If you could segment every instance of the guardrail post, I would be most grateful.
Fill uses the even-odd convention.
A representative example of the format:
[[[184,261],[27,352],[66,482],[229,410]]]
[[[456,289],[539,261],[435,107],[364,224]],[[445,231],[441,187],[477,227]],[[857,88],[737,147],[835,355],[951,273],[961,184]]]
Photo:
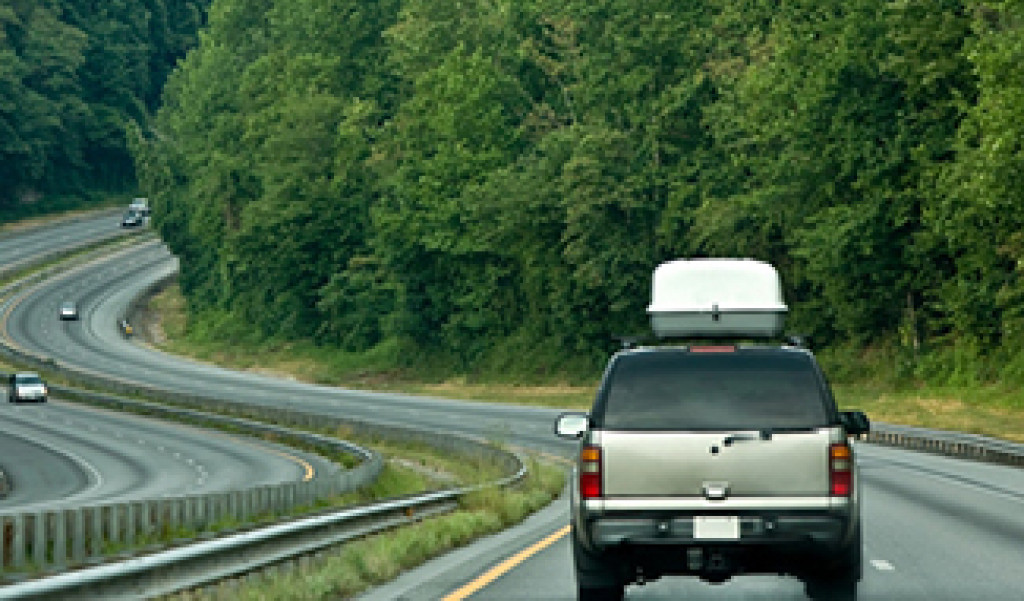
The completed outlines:
[[[18,514],[14,516],[13,525],[14,530],[13,534],[12,543],[11,562],[13,567],[17,569],[23,568],[26,564],[27,530],[26,516],[23,514]]]
[[[10,551],[13,540],[13,527],[11,523],[11,519],[5,516],[0,516],[0,573],[10,564],[11,555]]]
[[[280,486],[273,486],[268,490],[270,505],[270,513],[276,514],[280,512],[281,496],[281,490]]]
[[[241,492],[240,499],[242,519],[246,522],[250,522],[252,520],[253,514],[252,510],[253,504],[254,489],[251,488]]]
[[[40,568],[45,567],[47,558],[48,534],[48,521],[46,512],[38,512],[34,514],[33,527],[32,561]]]
[[[257,506],[256,510],[257,514],[266,514],[270,512],[270,497],[269,488],[265,485],[257,488],[257,497],[256,495]]]
[[[219,493],[212,495],[211,502],[212,511],[211,512],[211,525],[216,524],[222,521],[225,514],[224,501],[224,497],[223,493]]]
[[[201,532],[206,530],[210,523],[209,517],[210,513],[210,499],[208,495],[204,495],[197,498],[196,514],[197,524],[197,529]]]
[[[139,505],[142,536],[146,539],[150,538],[157,531],[157,527],[160,518],[158,510],[158,501],[150,501],[142,501]]]
[[[285,511],[288,511],[292,509],[296,506],[296,486],[294,483],[290,483],[284,486],[285,500]]]
[[[118,544],[123,543],[122,536],[121,519],[122,507],[119,503],[107,506],[108,530],[109,540],[113,543]]]
[[[68,524],[70,513],[68,510],[61,510],[52,513],[53,529],[52,565],[62,569],[66,567],[67,559]]]
[[[181,512],[183,503],[181,498],[174,498],[169,503],[167,509],[168,513],[167,518],[167,527],[168,531],[176,533],[181,525]]]
[[[123,504],[125,513],[124,532],[124,539],[126,544],[129,549],[134,549],[136,541],[137,526],[135,504],[131,502]]]
[[[104,533],[104,526],[103,515],[106,508],[102,506],[91,507],[91,524],[89,542],[89,554],[91,559],[97,559],[101,557],[103,553]]]
[[[189,496],[182,499],[182,524],[187,528],[191,530],[196,529],[196,521],[194,508],[195,504],[194,497]]]
[[[76,508],[69,511],[72,522],[71,539],[71,559],[75,564],[79,564],[83,563],[85,559],[86,531],[85,514],[83,508]]]

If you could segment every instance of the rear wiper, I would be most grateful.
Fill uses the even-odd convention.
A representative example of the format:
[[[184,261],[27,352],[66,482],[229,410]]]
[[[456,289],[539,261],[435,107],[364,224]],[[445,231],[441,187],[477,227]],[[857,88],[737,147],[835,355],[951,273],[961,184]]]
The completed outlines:
[[[771,436],[771,430],[761,430],[758,437],[752,434],[732,434],[725,437],[722,442],[723,446],[730,447],[734,442],[764,440],[770,440]]]
[[[779,433],[804,432],[812,432],[818,429],[816,426],[799,426],[797,427],[787,427],[767,428],[759,430],[757,436],[750,434],[732,434],[725,437],[722,442],[723,446],[731,446],[733,443],[743,441],[753,441],[757,440],[768,441],[772,439],[774,434]]]

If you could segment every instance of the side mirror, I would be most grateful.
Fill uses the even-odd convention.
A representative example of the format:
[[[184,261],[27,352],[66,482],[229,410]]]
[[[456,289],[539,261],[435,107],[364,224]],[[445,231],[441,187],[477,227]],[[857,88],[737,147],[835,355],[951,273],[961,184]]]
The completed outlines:
[[[572,439],[579,439],[588,429],[590,424],[589,415],[584,413],[564,413],[559,416],[555,423],[555,434],[561,438]]]
[[[870,422],[866,415],[860,411],[848,411],[840,413],[840,422],[844,427],[848,435],[858,436],[863,434],[867,434],[870,430]]]

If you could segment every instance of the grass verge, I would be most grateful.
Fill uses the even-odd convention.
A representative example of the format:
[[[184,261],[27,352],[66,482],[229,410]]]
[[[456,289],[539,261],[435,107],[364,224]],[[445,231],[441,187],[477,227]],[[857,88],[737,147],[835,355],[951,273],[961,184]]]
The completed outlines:
[[[184,593],[167,597],[176,601],[262,600],[307,601],[351,598],[373,586],[392,580],[403,571],[421,564],[427,560],[485,535],[497,532],[519,521],[547,504],[561,492],[564,480],[564,470],[557,466],[533,460],[526,478],[516,487],[500,490],[487,490],[467,496],[456,512],[353,542],[289,569],[266,573],[254,579],[223,584],[204,591]]]
[[[525,385],[513,385],[503,382],[474,382],[463,376],[418,377],[414,374],[377,367],[375,358],[348,354],[299,343],[225,344],[193,339],[188,336],[184,302],[176,286],[171,285],[151,300],[149,331],[156,345],[165,350],[222,365],[331,385],[482,401],[520,404],[579,410],[589,410],[600,374],[593,374],[593,385],[585,386],[546,381]],[[822,361],[828,374],[838,370],[840,361],[854,361],[863,371],[833,383],[834,392],[841,409],[862,409],[874,421],[975,433],[1024,443],[1024,392],[1008,385],[944,386],[917,385],[912,387],[895,385],[888,369],[876,359],[847,358],[823,354]]]

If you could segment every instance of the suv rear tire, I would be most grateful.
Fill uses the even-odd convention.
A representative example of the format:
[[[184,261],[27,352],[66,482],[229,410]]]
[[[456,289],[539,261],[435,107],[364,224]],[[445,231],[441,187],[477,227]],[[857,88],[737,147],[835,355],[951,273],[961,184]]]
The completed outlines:
[[[616,587],[599,587],[595,588],[582,586],[578,588],[578,601],[622,601],[624,598],[624,586],[620,585]]]
[[[839,556],[826,573],[806,579],[806,593],[809,598],[822,601],[854,601],[857,597],[857,588],[863,572],[862,533],[859,523],[851,543]]]
[[[579,601],[621,601],[624,596],[625,585],[620,576],[620,570],[618,565],[588,551],[580,544],[574,528],[570,534],[577,582]]]

